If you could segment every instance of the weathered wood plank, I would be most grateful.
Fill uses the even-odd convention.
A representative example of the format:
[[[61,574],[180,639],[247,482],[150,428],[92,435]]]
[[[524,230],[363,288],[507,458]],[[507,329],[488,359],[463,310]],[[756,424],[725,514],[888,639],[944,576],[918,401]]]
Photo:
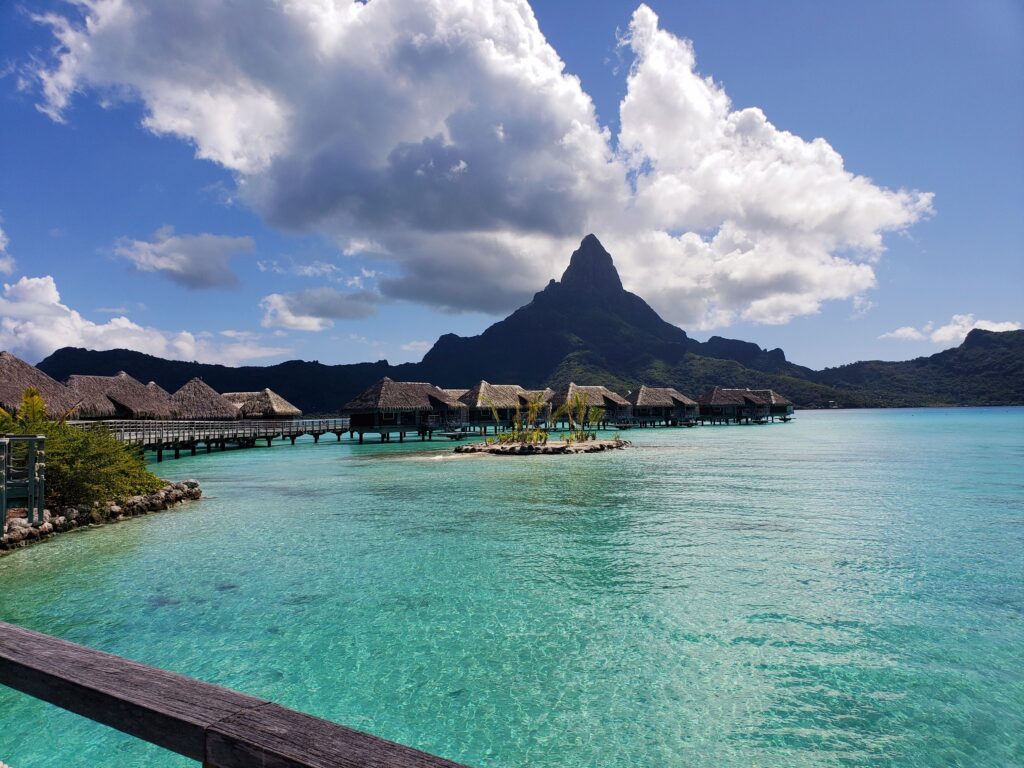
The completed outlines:
[[[211,768],[384,768],[460,768],[460,764],[252,697],[0,621],[0,683],[196,760]]]
[[[408,768],[460,768],[460,764],[361,732],[273,704],[240,712],[212,726],[207,741],[207,762],[217,768],[248,768],[255,765],[264,768]]]
[[[205,753],[205,731],[212,724],[240,711],[263,705],[266,701],[9,624],[0,622],[0,683],[96,721],[197,760],[203,760]]]

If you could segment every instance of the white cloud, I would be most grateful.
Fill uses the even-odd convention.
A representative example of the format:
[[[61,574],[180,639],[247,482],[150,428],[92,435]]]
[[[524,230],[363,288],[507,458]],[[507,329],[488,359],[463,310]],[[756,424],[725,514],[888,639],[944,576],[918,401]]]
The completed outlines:
[[[341,271],[337,265],[319,260],[315,260],[313,263],[295,265],[293,270],[296,275],[304,277],[326,277],[333,276]]]
[[[912,326],[904,326],[882,334],[877,338],[882,339],[892,339],[912,341],[920,341],[926,339],[926,333]]]
[[[852,300],[852,313],[851,317],[856,318],[863,317],[877,306],[875,302],[862,295],[855,295]]]
[[[9,240],[4,230],[0,227],[0,273],[9,274],[13,273],[15,266],[15,259],[9,254],[8,249]]]
[[[397,262],[397,274],[379,282],[382,293],[453,310],[503,311],[518,305],[559,270],[582,235],[594,230],[618,260],[626,286],[644,294],[670,321],[707,330],[741,320],[774,324],[819,311],[823,302],[863,296],[876,285],[874,266],[884,248],[884,233],[903,230],[931,212],[932,195],[884,188],[845,169],[842,157],[823,138],[809,141],[775,127],[758,108],[734,110],[723,88],[698,72],[692,44],[663,30],[647,5],[638,7],[620,46],[634,58],[628,75],[617,137],[599,123],[593,102],[544,38],[526,0],[375,0],[369,3],[328,3],[305,0],[244,5],[196,0],[91,0],[78,6],[81,17],[43,16],[59,44],[56,59],[37,68],[44,112],[63,120],[77,91],[143,102],[147,129],[189,141],[199,155],[236,173],[239,197],[277,228],[327,233],[347,255],[363,253]],[[271,323],[318,330],[330,319],[302,312],[277,293],[263,299]]]
[[[292,293],[276,293],[265,296],[261,302],[261,307],[264,311],[262,326],[270,328],[275,327],[307,331],[320,331],[333,327],[334,321],[366,318],[375,313],[381,296],[373,292],[361,291],[345,293],[326,286]]]
[[[432,342],[424,340],[415,340],[404,343],[400,346],[401,350],[409,352],[425,353],[430,350],[433,345]]]
[[[158,229],[150,242],[122,238],[115,247],[115,253],[131,262],[139,271],[160,273],[175,282],[191,289],[223,288],[238,286],[238,278],[230,266],[231,259],[241,254],[251,252],[254,246],[252,238],[219,236],[206,233],[195,235],[175,235],[172,227],[168,226]]]
[[[77,311],[63,304],[53,276],[23,277],[12,284],[5,284],[0,302],[0,348],[8,349],[34,363],[62,346],[75,346],[101,350],[119,348],[131,349],[166,358],[235,365],[247,360],[276,356],[289,351],[285,348],[264,346],[245,340],[235,343],[216,343],[206,338],[207,334],[195,334],[185,331],[170,332],[140,325],[123,316],[114,317],[104,323],[95,323],[85,318]]]
[[[1000,322],[976,319],[973,314],[954,314],[949,323],[936,327],[935,323],[929,322],[920,328],[904,326],[880,335],[879,339],[890,339],[910,341],[929,341],[935,344],[950,346],[959,345],[966,337],[971,330],[978,329],[1000,332],[1023,329],[1024,324],[1014,321],[1004,321]]]
[[[930,338],[933,342],[943,344],[960,344],[971,330],[978,329],[1002,332],[1002,331],[1019,330],[1024,327],[1021,323],[1012,321],[997,322],[985,320],[977,320],[973,314],[959,314],[953,316],[948,324],[938,327],[931,331]]]

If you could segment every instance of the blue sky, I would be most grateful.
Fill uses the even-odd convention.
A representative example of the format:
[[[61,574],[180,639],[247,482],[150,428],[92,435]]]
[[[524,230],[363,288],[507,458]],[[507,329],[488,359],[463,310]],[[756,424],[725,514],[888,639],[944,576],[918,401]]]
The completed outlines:
[[[365,9],[283,15],[268,3],[259,14],[193,0],[146,3],[96,1],[81,8],[58,2],[0,5],[0,282],[0,344],[33,361],[64,344],[130,347],[167,356],[240,364],[299,358],[335,362],[416,360],[441,333],[476,334],[562,272],[575,241],[593,230],[613,253],[626,284],[698,339],[717,334],[784,348],[791,360],[816,367],[869,358],[903,359],[955,345],[971,326],[1010,328],[1024,323],[1024,216],[1024,8],[1015,2],[706,3],[535,2],[532,15],[520,5],[372,0]]]

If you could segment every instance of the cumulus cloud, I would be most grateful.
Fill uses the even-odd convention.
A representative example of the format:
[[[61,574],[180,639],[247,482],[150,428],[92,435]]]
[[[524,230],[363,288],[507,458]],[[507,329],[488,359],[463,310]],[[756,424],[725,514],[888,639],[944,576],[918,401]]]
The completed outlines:
[[[235,256],[253,251],[254,243],[251,237],[230,237],[204,233],[197,235],[175,235],[172,227],[166,226],[156,231],[151,241],[121,239],[115,247],[115,253],[131,262],[139,271],[156,272],[179,284],[191,289],[228,288],[238,285],[238,278],[229,263]]]
[[[4,284],[0,304],[0,348],[9,350],[34,363],[62,346],[78,346],[100,350],[119,348],[131,349],[166,358],[235,365],[247,360],[276,356],[290,351],[284,348],[264,346],[249,338],[231,343],[215,343],[205,334],[195,334],[185,331],[170,332],[140,325],[123,316],[114,317],[102,324],[91,321],[63,303],[53,276],[39,277],[23,277],[12,284]]]
[[[966,337],[971,330],[978,329],[1000,332],[1023,329],[1024,324],[1013,321],[1005,321],[999,322],[976,319],[973,314],[954,314],[949,323],[939,326],[930,321],[920,328],[912,326],[904,326],[880,335],[879,339],[889,339],[909,341],[929,341],[936,344],[947,345],[959,345]]]
[[[400,346],[401,350],[409,352],[424,353],[432,349],[433,343],[426,340],[415,340],[404,343]]]
[[[335,320],[361,319],[373,315],[381,298],[379,294],[371,291],[342,292],[330,287],[319,287],[291,293],[276,293],[265,296],[260,304],[264,312],[262,323],[263,327],[310,331],[320,331],[332,327]]]
[[[4,230],[0,227],[0,273],[6,274],[10,274],[14,271],[15,265],[15,261],[8,251],[8,239]]]
[[[44,111],[59,121],[67,118],[73,96],[82,90],[143,103],[147,129],[189,141],[198,155],[235,172],[239,197],[277,228],[327,233],[344,253],[395,261],[396,273],[380,282],[381,293],[453,310],[503,311],[515,306],[559,272],[580,236],[594,230],[615,255],[627,287],[640,291],[671,321],[707,330],[737,320],[779,324],[819,310],[823,302],[864,297],[874,286],[885,233],[902,231],[932,211],[931,194],[884,188],[846,169],[841,155],[823,139],[806,140],[772,124],[760,108],[734,110],[725,89],[699,72],[692,44],[660,28],[655,12],[641,4],[620,43],[631,59],[616,137],[599,122],[591,99],[545,39],[526,0],[385,0],[327,3],[300,0],[245,5],[195,0],[87,0],[75,13],[41,15],[58,43],[54,59],[36,66]],[[330,319],[302,311],[282,293],[265,297],[266,323],[321,330]]]
[[[877,338],[881,339],[891,339],[911,341],[921,341],[927,338],[927,334],[931,331],[931,324],[927,324],[924,329],[919,329],[912,326],[903,326],[882,334]]]

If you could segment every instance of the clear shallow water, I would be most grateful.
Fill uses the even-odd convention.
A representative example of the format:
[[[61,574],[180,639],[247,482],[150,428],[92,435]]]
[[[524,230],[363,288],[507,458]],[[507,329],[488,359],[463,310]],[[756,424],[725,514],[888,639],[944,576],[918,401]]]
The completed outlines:
[[[875,766],[1012,766],[1024,762],[1024,409],[801,412],[791,425],[631,431],[637,449],[596,456],[498,458],[453,456],[450,445],[330,443],[203,455],[159,465],[166,478],[199,478],[207,498],[187,508],[75,534],[0,559],[0,618],[230,687],[478,766]],[[6,689],[0,689],[0,759],[17,768],[89,765],[185,766],[190,762]]]

